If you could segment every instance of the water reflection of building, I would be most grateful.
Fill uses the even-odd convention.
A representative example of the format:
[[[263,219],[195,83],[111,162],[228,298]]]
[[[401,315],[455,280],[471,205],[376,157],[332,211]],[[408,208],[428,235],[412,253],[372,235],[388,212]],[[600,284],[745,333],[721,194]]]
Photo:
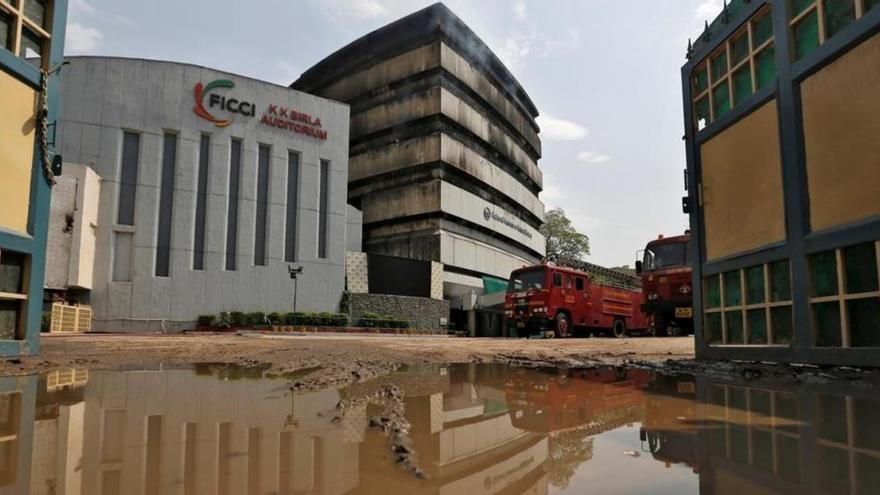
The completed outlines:
[[[36,377],[1,377],[0,382],[0,495],[15,495],[28,493],[30,485],[29,464],[33,443],[36,382]]]
[[[744,493],[862,494],[875,493],[880,483],[880,431],[875,420],[880,416],[880,398],[872,387],[847,387],[838,383],[826,386],[803,386],[793,390],[779,387],[757,387],[738,382],[685,377],[671,380],[657,389],[649,401],[666,402],[662,407],[648,407],[644,435],[651,443],[654,457],[664,462],[685,462],[699,471],[701,494]],[[696,383],[689,398],[686,385]]]

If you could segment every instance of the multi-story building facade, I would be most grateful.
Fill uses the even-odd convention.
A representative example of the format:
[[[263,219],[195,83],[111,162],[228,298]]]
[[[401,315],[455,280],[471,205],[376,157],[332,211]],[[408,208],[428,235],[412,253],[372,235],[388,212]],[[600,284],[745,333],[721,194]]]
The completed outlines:
[[[454,308],[468,308],[468,300],[504,285],[512,270],[542,259],[546,243],[538,230],[543,220],[544,206],[537,196],[542,189],[542,174],[536,163],[541,155],[537,110],[525,91],[488,47],[464,23],[442,4],[435,4],[366,35],[335,52],[305,72],[291,87],[352,105],[348,202],[363,211],[363,247],[365,252],[440,262],[444,265],[444,292]]]
[[[696,340],[697,357],[858,365],[880,364],[880,167],[880,8],[875,0],[732,1],[689,49],[689,62],[682,68],[688,168],[690,222],[693,236],[692,262],[695,276]]]
[[[39,353],[39,341],[50,191],[54,178],[50,168],[52,160],[57,160],[51,134],[58,112],[58,73],[63,55],[67,7],[67,0],[19,0],[10,2],[0,2],[0,177],[0,304],[0,355],[31,355]]]
[[[93,305],[93,330],[130,331],[194,327],[198,315],[230,311],[292,311],[294,284],[288,274],[288,266],[300,267],[296,310],[337,311],[344,286],[346,228],[359,229],[359,212],[346,205],[349,113],[348,106],[260,81],[197,66],[167,62],[105,57],[72,57],[61,81],[61,94],[70,97],[61,110],[58,141],[67,161],[76,164],[74,191],[90,190],[92,194],[57,194],[52,216],[60,219],[53,246],[56,260],[64,260],[50,279],[52,289],[75,289]],[[69,232],[62,233],[64,214],[71,215]]]

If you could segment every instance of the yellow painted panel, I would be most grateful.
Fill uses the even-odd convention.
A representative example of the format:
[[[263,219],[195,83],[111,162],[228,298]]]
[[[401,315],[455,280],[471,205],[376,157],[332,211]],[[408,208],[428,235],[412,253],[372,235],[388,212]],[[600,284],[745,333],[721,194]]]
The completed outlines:
[[[777,104],[773,100],[703,144],[701,148],[703,210],[705,225],[707,258],[711,260],[759,248],[785,239],[785,222],[780,151],[778,136]]]
[[[820,230],[880,215],[880,33],[875,35],[801,83],[806,160],[809,187],[811,223],[813,230]]]
[[[27,226],[29,207],[36,119],[35,114],[36,92],[28,86],[0,70],[0,108],[3,112],[0,116],[0,227],[21,232],[27,232]]]

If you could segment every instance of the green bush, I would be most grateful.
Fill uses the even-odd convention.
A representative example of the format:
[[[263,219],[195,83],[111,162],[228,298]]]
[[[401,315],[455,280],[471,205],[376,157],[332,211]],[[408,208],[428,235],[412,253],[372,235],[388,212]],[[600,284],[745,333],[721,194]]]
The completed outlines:
[[[283,318],[284,324],[294,326],[347,326],[349,322],[348,315],[341,313],[331,313],[327,312],[317,313],[307,313],[297,312],[295,313],[286,313]]]
[[[368,328],[382,328],[405,329],[410,328],[410,324],[409,321],[389,315],[379,315],[376,313],[366,311],[358,321],[358,326]]]
[[[227,329],[232,326],[231,317],[229,312],[221,312],[218,316],[216,323],[216,327]]]
[[[272,325],[279,325],[284,323],[285,315],[279,312],[272,312],[267,315],[269,320]]]
[[[234,327],[239,327],[243,326],[246,322],[246,317],[244,313],[239,311],[233,311],[229,313],[230,325]]]
[[[210,327],[214,325],[215,319],[215,315],[199,315],[197,318],[197,327]]]
[[[265,324],[265,320],[266,314],[262,312],[250,312],[245,315],[245,324],[256,326]]]

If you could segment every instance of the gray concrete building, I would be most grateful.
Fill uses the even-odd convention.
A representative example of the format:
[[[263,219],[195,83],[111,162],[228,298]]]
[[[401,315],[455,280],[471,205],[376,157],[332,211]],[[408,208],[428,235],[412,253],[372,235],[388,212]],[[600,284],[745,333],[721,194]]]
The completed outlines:
[[[479,37],[442,4],[435,4],[368,34],[347,45],[306,71],[291,87],[351,105],[350,160],[348,202],[363,211],[363,251],[439,262],[444,265],[444,294],[454,309],[471,310],[480,296],[502,289],[512,270],[538,261],[544,254],[545,242],[539,231],[545,209],[537,194],[542,190],[542,174],[536,163],[541,155],[537,109],[518,82]]]
[[[72,220],[68,231],[55,233],[54,257],[68,260],[53,270],[70,275],[49,278],[59,286],[77,278],[88,282],[86,297],[93,307],[93,330],[125,331],[190,328],[200,314],[215,314],[221,311],[289,311],[293,309],[293,284],[288,275],[288,265],[304,267],[298,282],[298,311],[337,311],[344,286],[346,239],[360,236],[360,213],[347,205],[349,106],[276,85],[202,67],[178,63],[105,57],[72,57],[61,78],[62,105],[57,134],[58,147],[66,162],[85,166],[98,176],[97,184],[87,183],[89,195],[68,191],[53,198],[53,218]],[[77,172],[61,179],[78,181],[91,176],[77,167]],[[79,235],[87,239],[63,239]]]

